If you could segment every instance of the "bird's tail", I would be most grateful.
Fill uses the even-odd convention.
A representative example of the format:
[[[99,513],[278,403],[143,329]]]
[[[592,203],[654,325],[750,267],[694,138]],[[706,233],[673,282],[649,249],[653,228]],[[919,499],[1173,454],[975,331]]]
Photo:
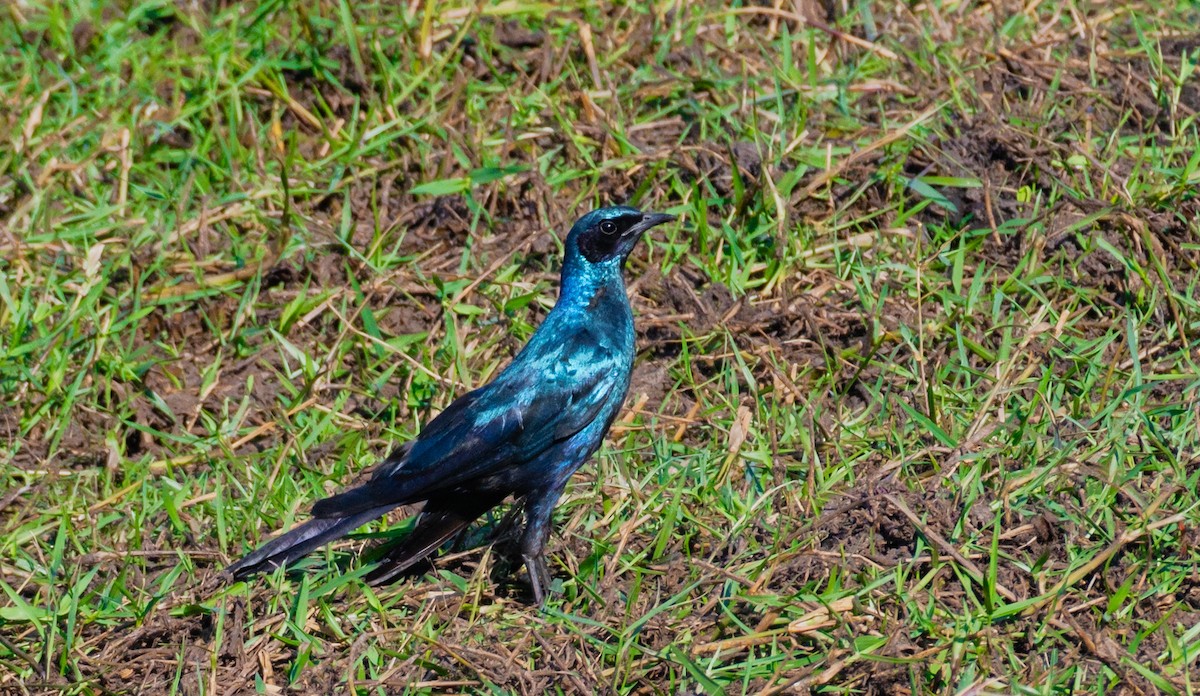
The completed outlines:
[[[387,513],[394,506],[388,505],[373,508],[347,516],[315,518],[275,538],[232,565],[227,570],[236,581],[256,573],[285,566],[323,545],[347,534],[361,526]]]
[[[430,499],[423,508],[416,527],[407,537],[381,559],[379,566],[364,578],[370,585],[379,585],[390,581],[433,552],[453,536],[464,529],[490,509],[504,500],[504,495],[480,495]]]

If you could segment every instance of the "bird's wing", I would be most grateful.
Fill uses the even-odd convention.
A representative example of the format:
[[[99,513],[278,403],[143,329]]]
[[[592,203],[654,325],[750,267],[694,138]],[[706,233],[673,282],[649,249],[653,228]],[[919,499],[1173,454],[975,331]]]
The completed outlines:
[[[623,398],[626,384],[620,353],[588,327],[582,327],[532,358],[513,365],[492,383],[460,397],[432,420],[417,438],[382,464],[367,484],[315,504],[314,516],[342,516],[387,502],[397,504],[419,501],[469,480],[489,475],[537,456],[555,443],[570,437],[591,423],[611,400]]]
[[[548,350],[536,352],[536,358],[523,361],[490,384],[458,400],[432,421],[413,445],[404,463],[391,476],[408,470],[414,473],[433,468],[455,480],[489,473],[514,462],[531,459],[555,442],[568,438],[592,422],[600,410],[625,383],[620,377],[618,353],[590,327],[580,327],[570,335],[560,338]]]

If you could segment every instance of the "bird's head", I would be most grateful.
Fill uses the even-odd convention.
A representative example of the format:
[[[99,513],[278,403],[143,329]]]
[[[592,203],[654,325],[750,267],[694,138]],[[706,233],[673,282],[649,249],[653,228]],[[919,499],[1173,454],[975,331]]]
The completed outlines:
[[[573,226],[567,238],[568,255],[573,247],[585,261],[594,265],[615,262],[622,265],[645,231],[657,225],[674,220],[675,216],[659,213],[645,213],[632,207],[616,206],[597,209],[582,216]]]

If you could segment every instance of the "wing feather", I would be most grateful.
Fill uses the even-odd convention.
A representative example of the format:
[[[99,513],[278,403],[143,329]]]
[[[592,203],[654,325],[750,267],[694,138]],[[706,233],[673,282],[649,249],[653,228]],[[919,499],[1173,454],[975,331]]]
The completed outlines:
[[[404,504],[422,500],[470,479],[490,475],[513,465],[533,459],[555,443],[567,439],[589,425],[614,398],[623,399],[616,391],[627,386],[617,350],[587,327],[581,327],[574,334],[557,341],[558,349],[542,353],[538,361],[513,365],[490,384],[461,396],[430,422],[416,440],[397,450],[379,467],[366,485],[319,502],[314,508],[314,516],[351,515],[357,510],[384,504]]]

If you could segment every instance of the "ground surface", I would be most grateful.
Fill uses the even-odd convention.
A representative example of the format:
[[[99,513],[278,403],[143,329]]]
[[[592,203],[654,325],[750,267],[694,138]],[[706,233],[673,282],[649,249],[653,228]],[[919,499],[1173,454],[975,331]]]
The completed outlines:
[[[0,693],[396,693],[405,691],[708,693],[1192,693],[1200,641],[1198,386],[1200,8],[1185,2],[789,2],[735,7],[670,2],[599,9],[509,0],[497,4],[265,3],[255,6],[153,1],[116,8],[13,2],[0,26],[0,448]],[[402,513],[306,560],[303,571],[222,587],[217,571],[361,473],[462,391],[487,381],[520,347],[554,300],[561,236],[581,211],[611,201],[678,213],[683,222],[656,231],[629,264],[641,352],[625,418],[560,502],[551,550],[557,592],[542,613],[528,607],[524,578],[484,528],[415,576],[380,590],[363,586],[357,552],[405,528]]]

